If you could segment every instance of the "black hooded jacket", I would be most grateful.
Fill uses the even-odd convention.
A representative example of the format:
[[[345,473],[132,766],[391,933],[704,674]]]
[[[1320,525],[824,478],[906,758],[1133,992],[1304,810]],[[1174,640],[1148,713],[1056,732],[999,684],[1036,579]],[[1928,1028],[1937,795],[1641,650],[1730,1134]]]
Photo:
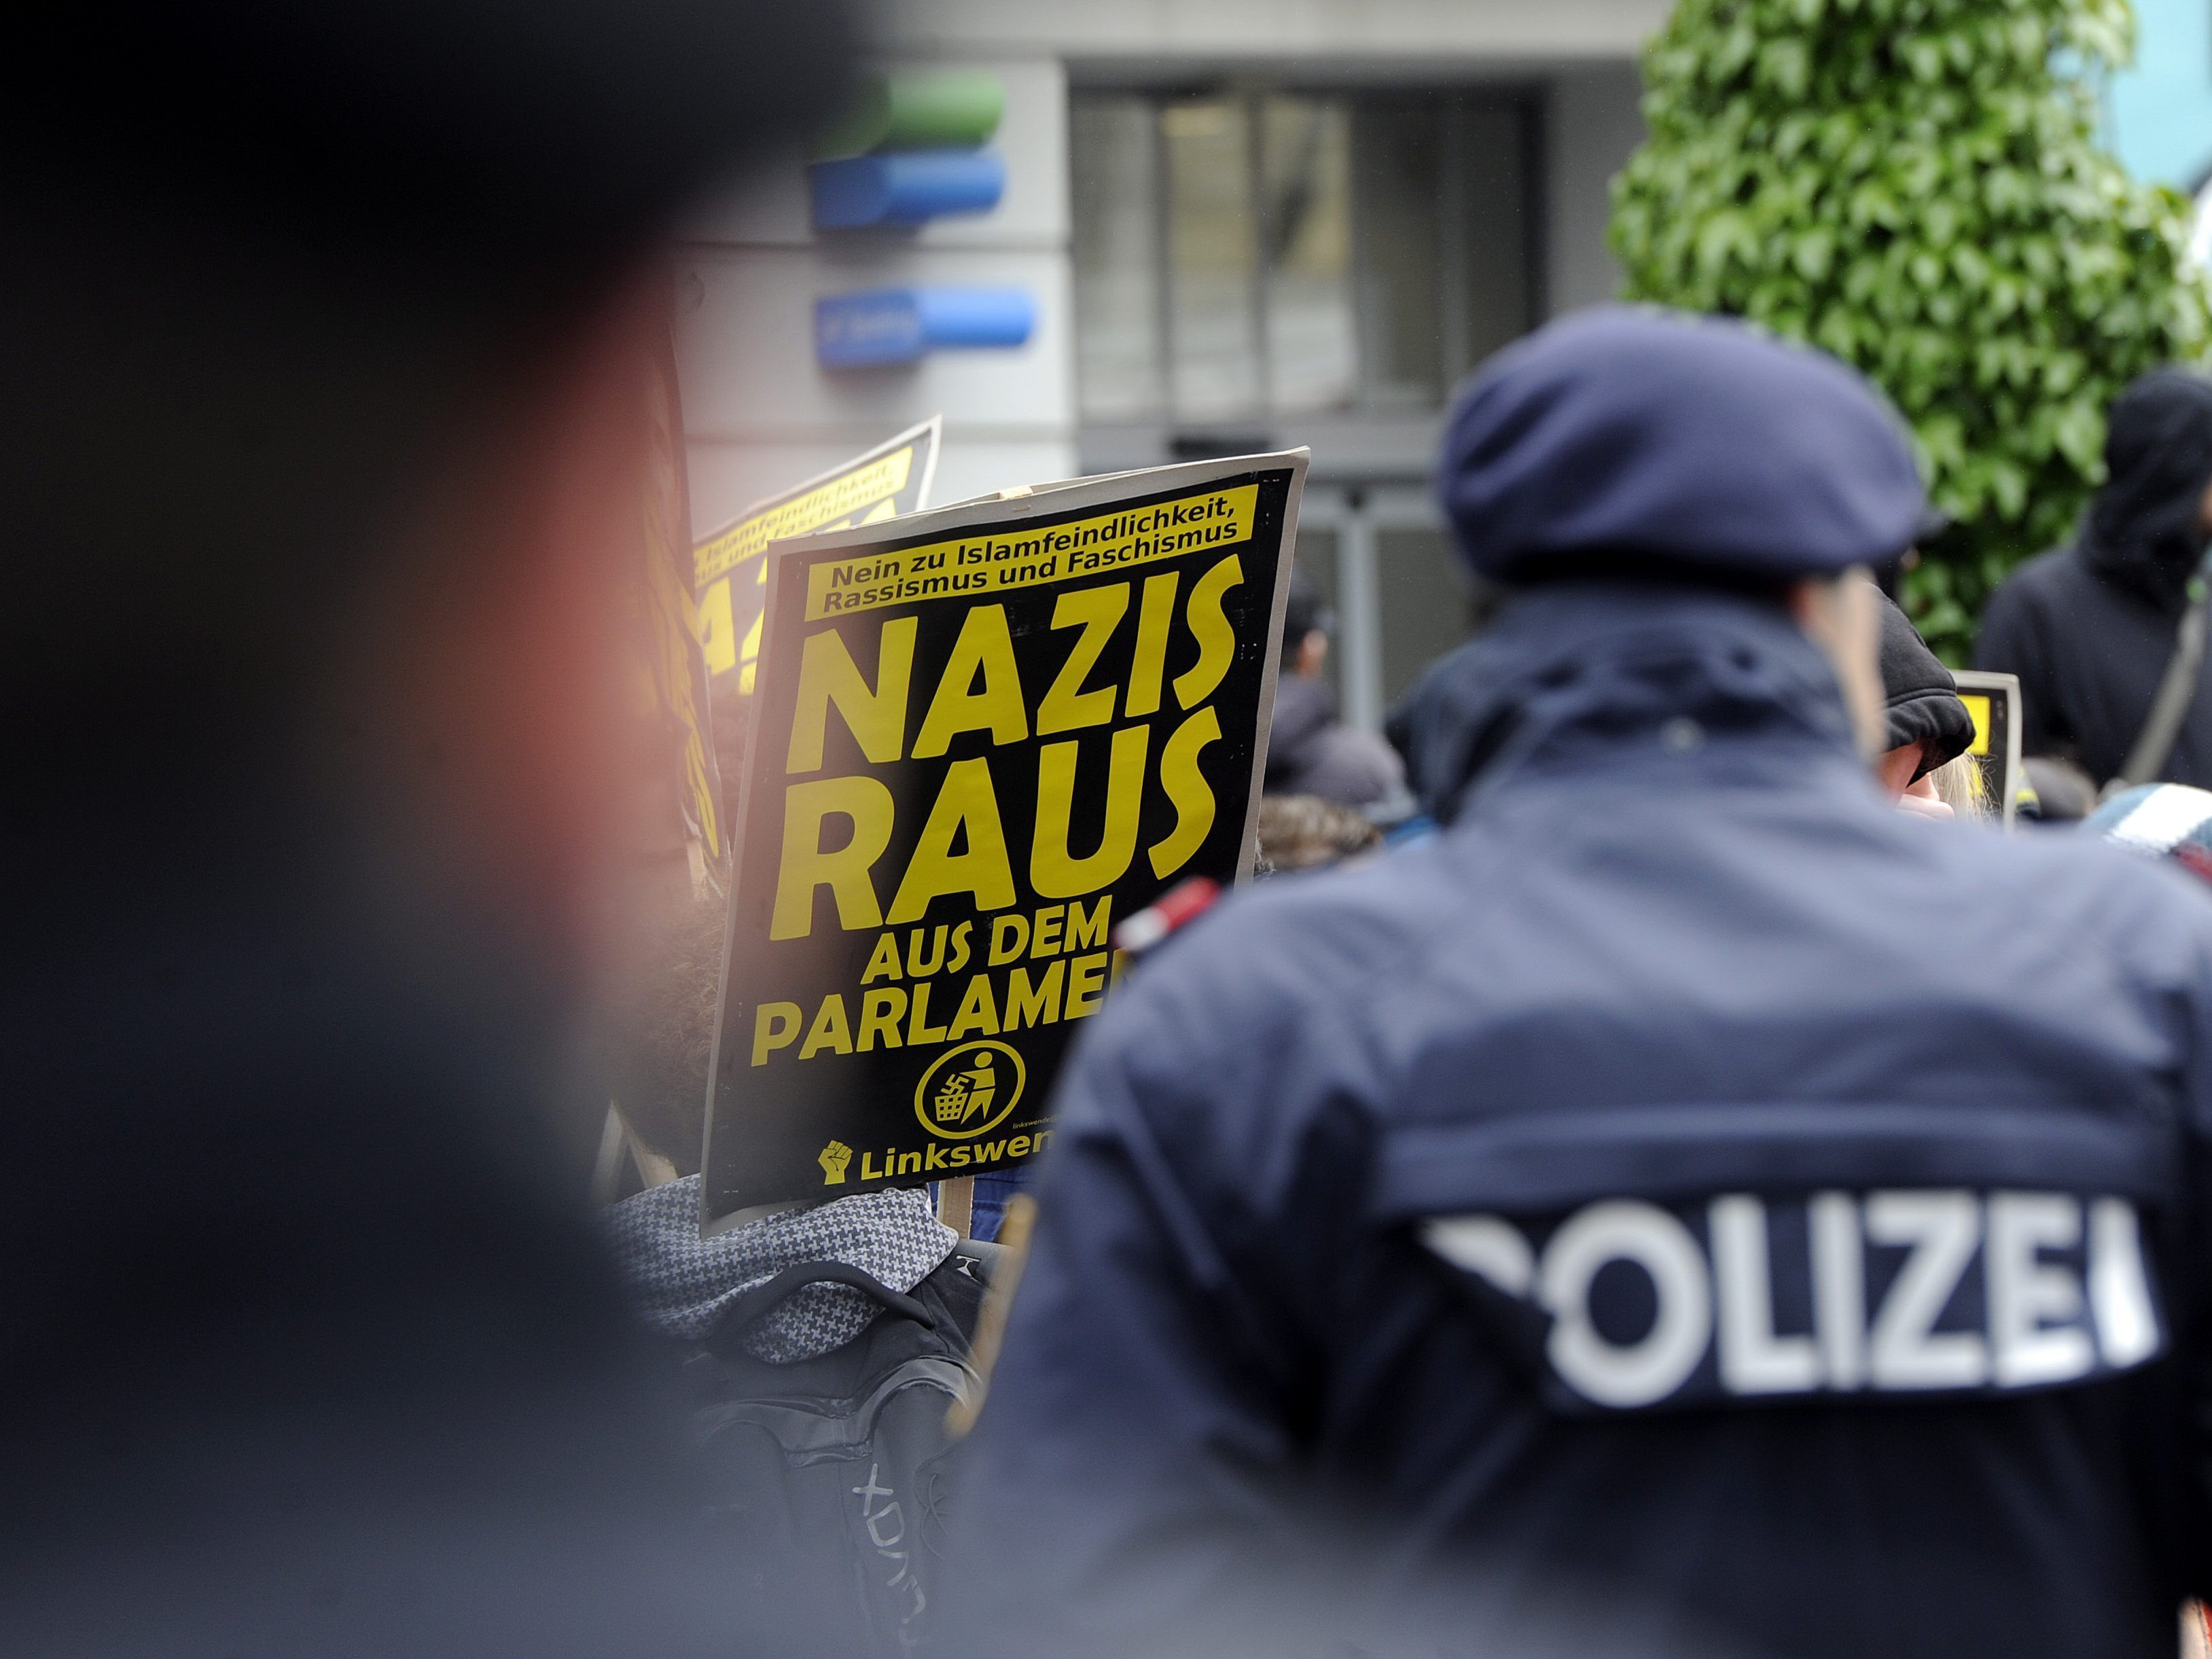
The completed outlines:
[[[1988,602],[1975,660],[1978,667],[2017,674],[2022,683],[2023,752],[2074,759],[2100,782],[2118,774],[2141,729],[2172,651],[2190,577],[2205,548],[2197,514],[2212,469],[2212,383],[2178,370],[2159,370],[2134,382],[2112,408],[2106,448],[2109,482],[2098,492],[2072,545],[2045,553],[2014,572]],[[2165,781],[2212,787],[2212,700],[2201,687],[2160,776]]]

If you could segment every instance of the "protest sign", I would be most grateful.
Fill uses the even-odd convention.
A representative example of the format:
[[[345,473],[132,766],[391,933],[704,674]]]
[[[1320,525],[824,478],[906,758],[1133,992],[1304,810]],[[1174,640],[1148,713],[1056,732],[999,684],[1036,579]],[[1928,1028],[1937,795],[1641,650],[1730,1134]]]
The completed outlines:
[[[927,506],[940,439],[941,417],[933,417],[852,460],[753,506],[699,543],[693,554],[692,589],[697,597],[700,638],[708,672],[732,696],[749,696],[754,688],[768,565],[763,556],[770,542],[906,516]]]
[[[634,726],[631,764],[617,773],[626,856],[619,867],[620,896],[609,913],[618,924],[607,936],[599,1043],[611,1061],[616,1101],[607,1111],[592,1189],[602,1203],[621,1194],[625,1168],[634,1163],[641,1174],[654,1156],[631,1132],[660,1095],[686,1099],[693,1112],[708,1082],[696,1043],[684,1039],[685,1020],[700,1002],[702,933],[715,939],[726,931],[727,827],[709,709],[709,690],[691,593],[684,436],[673,345],[648,364],[644,390],[650,437],[622,599]],[[693,1018],[690,1030],[703,1036],[706,1021]]]
[[[645,687],[641,701],[656,730],[651,742],[672,754],[683,836],[694,849],[695,878],[700,860],[718,861],[723,855],[722,795],[709,724],[709,678],[698,636],[697,617],[685,564],[690,542],[683,428],[672,343],[652,367],[648,392],[652,444],[643,511],[643,565],[634,593],[634,641]]]
[[[1958,692],[1972,719],[1975,736],[1968,751],[1981,771],[1986,797],[2008,829],[2014,823],[2022,775],[2019,711],[2021,692],[2017,677],[2006,673],[1961,670],[1953,672]]]
[[[1050,1088],[1066,1047],[1114,978],[1111,924],[1195,874],[1227,883],[1248,873],[1305,451],[1147,470],[779,546],[770,557],[760,672],[739,798],[736,885],[710,1105],[702,1226],[728,1224],[762,1206],[1017,1166],[1048,1144]]]

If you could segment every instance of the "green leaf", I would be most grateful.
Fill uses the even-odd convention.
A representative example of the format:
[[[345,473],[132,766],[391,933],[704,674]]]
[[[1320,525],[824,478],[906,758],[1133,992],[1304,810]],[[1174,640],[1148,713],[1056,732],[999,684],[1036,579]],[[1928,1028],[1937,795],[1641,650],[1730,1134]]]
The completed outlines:
[[[2006,519],[2017,519],[2026,503],[2028,481],[2021,470],[2008,460],[2000,459],[1991,461],[1988,473],[1990,498],[1998,514]]]
[[[1713,216],[1697,233],[1697,258],[1699,270],[1709,276],[1718,273],[1736,253],[1756,254],[1758,242],[1747,220],[1740,213],[1727,211]]]
[[[1810,77],[1811,65],[1805,41],[1787,39],[1771,42],[1759,53],[1760,79],[1785,99],[1795,100],[1803,95]]]
[[[1915,79],[1924,82],[1936,81],[1942,76],[1943,70],[1943,53],[1941,42],[1926,37],[1910,37],[1898,43],[1897,51]]]
[[[1807,282],[1816,283],[1825,281],[1832,266],[1835,247],[1834,234],[1826,226],[1816,225],[1796,236],[1791,252],[1792,265]]]
[[[2105,425],[2103,412],[2096,403],[2086,398],[2078,398],[2067,404],[2057,416],[2053,434],[2056,446],[2085,477],[2090,475],[2101,461]]]
[[[2184,263],[2190,205],[2169,190],[2135,185],[2099,146],[2100,76],[2130,51],[2133,24],[2126,0],[1676,0],[1672,16],[1642,54],[1647,140],[1613,185],[1610,237],[1631,295],[1679,306],[1726,309],[1832,351],[1875,377],[1905,416],[1933,494],[1955,524],[1906,580],[1906,601],[1935,647],[1954,661],[1971,647],[1975,611],[2014,562],[2063,535],[2100,476],[2105,407],[2130,377],[2162,361],[2201,362],[2212,346],[2212,292]]]

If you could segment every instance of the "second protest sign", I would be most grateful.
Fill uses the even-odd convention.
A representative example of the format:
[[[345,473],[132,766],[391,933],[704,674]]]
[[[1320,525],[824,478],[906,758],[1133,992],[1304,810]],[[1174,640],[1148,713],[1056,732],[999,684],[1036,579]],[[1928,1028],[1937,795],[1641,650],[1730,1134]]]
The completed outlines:
[[[710,1116],[702,1223],[710,1228],[770,1204],[965,1176],[1018,1165],[1049,1143],[1049,1086],[1073,1034],[1100,1006],[1118,967],[1108,942],[1113,922],[1194,874],[1230,882],[1247,869],[1305,452],[1150,470],[785,544],[772,555],[756,708],[740,799],[736,887]]]

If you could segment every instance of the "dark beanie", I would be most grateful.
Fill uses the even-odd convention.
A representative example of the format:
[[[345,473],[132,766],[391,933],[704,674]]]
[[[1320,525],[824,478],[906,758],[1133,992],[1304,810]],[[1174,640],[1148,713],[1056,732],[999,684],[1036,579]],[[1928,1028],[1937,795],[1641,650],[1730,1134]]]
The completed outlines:
[[[1928,647],[1905,614],[1888,597],[1878,595],[1881,613],[1880,666],[1886,696],[1887,733],[1885,747],[1893,750],[1916,741],[1922,745],[1922,758],[1914,775],[1915,781],[1966,751],[1975,739],[1972,719],[1959,696],[1953,675]]]
[[[1575,313],[1498,354],[1458,396],[1444,440],[1437,487],[1461,552],[1480,576],[1517,584],[1611,568],[1781,582],[1891,560],[1908,547],[1927,508],[1905,428],[1881,393],[1826,354],[1785,343],[1735,321],[1646,308],[1602,307]]]

